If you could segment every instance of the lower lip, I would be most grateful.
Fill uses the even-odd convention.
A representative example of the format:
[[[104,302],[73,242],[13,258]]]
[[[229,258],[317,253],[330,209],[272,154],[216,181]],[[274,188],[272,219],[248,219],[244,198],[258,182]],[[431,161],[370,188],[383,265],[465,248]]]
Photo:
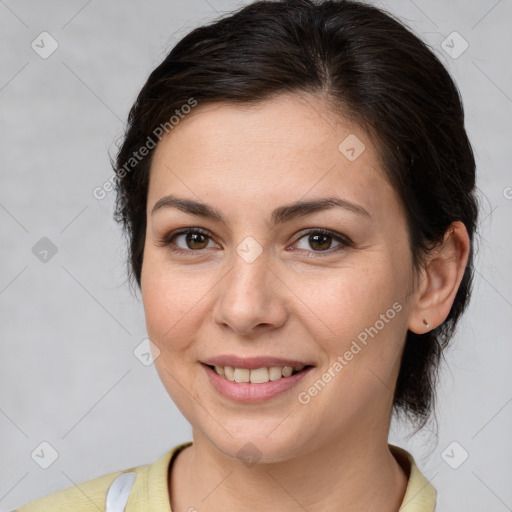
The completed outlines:
[[[310,367],[291,376],[282,378],[264,383],[239,383],[231,381],[219,375],[207,365],[202,364],[212,384],[219,393],[226,397],[239,402],[250,403],[266,401],[296,386],[299,382],[314,367]]]

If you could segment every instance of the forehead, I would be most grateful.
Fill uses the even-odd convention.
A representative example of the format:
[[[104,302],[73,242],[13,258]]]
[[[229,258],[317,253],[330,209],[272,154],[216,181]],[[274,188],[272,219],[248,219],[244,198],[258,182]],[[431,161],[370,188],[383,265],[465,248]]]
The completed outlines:
[[[282,94],[270,99],[251,104],[225,103],[199,103],[191,113],[183,117],[158,146],[156,152],[161,153],[163,147],[175,146],[184,141],[196,143],[198,151],[193,156],[199,157],[202,152],[228,152],[235,155],[237,149],[247,153],[252,147],[258,152],[264,144],[266,155],[288,150],[290,159],[295,154],[298,158],[314,149],[328,149],[329,155],[337,155],[339,151],[338,145],[348,134],[357,135],[373,153],[372,142],[359,126],[329,109],[329,106],[318,98],[309,94]]]
[[[199,104],[191,113],[179,122],[157,146],[153,159],[148,197],[148,210],[162,195],[179,192],[190,197],[215,198],[229,206],[235,196],[241,200],[260,202],[277,201],[284,197],[295,199],[305,196],[323,195],[327,192],[337,194],[365,204],[370,209],[378,209],[386,199],[386,193],[394,195],[381,168],[373,143],[362,128],[330,110],[326,103],[315,97],[287,94],[252,105],[227,103]]]

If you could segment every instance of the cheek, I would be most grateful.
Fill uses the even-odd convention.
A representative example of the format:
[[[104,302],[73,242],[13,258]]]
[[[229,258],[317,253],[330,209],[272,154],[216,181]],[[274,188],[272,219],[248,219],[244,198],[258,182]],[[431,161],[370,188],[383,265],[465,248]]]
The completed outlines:
[[[393,258],[373,255],[371,265],[358,265],[351,268],[345,268],[330,279],[324,281],[324,292],[317,290],[309,295],[314,304],[310,307],[321,320],[315,319],[317,343],[321,344],[328,358],[322,371],[331,373],[324,378],[335,383],[321,400],[343,403],[350,410],[354,411],[364,404],[380,400],[394,385],[394,375],[398,369],[406,328],[406,314],[405,293],[408,281],[404,274],[405,260],[401,271],[394,268]]]
[[[193,403],[200,398],[194,386],[188,385],[194,377],[191,373],[192,365],[186,364],[188,359],[192,357],[190,349],[201,315],[198,314],[201,297],[196,287],[179,272],[163,272],[163,267],[154,262],[153,263],[150,256],[144,261],[141,289],[148,337],[158,348],[158,355],[155,359],[155,367],[162,383],[173,401],[186,417],[193,421],[194,410]]]
[[[314,313],[311,324],[305,327],[315,334],[315,340],[322,348],[326,356],[319,379],[328,384],[317,404],[339,404],[328,413],[334,425],[345,419],[349,421],[350,414],[363,411],[370,403],[377,407],[382,405],[383,395],[387,397],[394,384],[394,374],[398,368],[406,327],[404,292],[407,282],[404,276],[393,273],[390,260],[375,258],[372,265],[344,269],[331,279],[323,281],[323,290],[309,291],[308,305]]]
[[[300,280],[300,288],[297,295],[305,298],[306,304],[314,314],[313,317],[322,330],[335,339],[347,341],[355,338],[367,328],[374,325],[379,319],[381,314],[385,314],[397,301],[401,302],[402,285],[391,271],[385,260],[381,261],[374,259],[371,265],[360,265],[338,269],[334,272],[318,279],[310,278]]]
[[[166,269],[166,265],[154,259],[149,250],[145,255],[141,279],[141,291],[148,335],[152,342],[156,344],[162,353],[169,352],[179,352],[186,348],[189,337],[186,332],[192,332],[195,315],[195,310],[199,307],[201,296],[200,291],[184,272],[176,272],[171,269]]]

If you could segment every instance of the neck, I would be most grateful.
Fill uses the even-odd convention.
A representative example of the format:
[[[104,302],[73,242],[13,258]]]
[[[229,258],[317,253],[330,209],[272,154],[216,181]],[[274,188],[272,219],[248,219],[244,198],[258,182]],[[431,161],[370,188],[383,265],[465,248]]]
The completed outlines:
[[[171,507],[173,512],[185,512],[196,509],[202,512],[240,512],[269,509],[278,509],[284,511],[333,512],[341,510],[345,512],[359,512],[363,510],[379,510],[383,512],[397,512],[401,504],[409,478],[389,450],[387,437],[369,436],[366,430],[361,436],[345,436],[286,461],[271,463],[259,463],[249,466],[238,460],[224,455],[204,437],[195,432],[193,445],[183,450],[175,460],[170,477]]]

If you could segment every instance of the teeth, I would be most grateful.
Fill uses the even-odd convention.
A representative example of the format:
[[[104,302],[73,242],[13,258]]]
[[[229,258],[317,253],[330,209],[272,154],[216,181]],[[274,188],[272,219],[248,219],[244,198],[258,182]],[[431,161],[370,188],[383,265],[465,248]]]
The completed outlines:
[[[302,370],[306,367],[304,365],[296,367],[291,367],[287,366],[283,367],[273,367],[265,368],[265,367],[254,369],[235,368],[228,366],[224,367],[220,366],[214,366],[215,371],[218,375],[223,376],[228,380],[243,383],[264,383],[271,381],[277,380],[283,377],[288,377],[297,372]]]
[[[282,371],[281,367],[271,367],[269,370],[269,379],[273,381],[274,380],[280,379],[282,376]]]
[[[250,371],[250,382],[253,383],[264,383],[269,381],[269,373],[267,369],[268,368],[261,368],[257,369],[254,369]]]
[[[292,372],[293,372],[293,368],[287,366],[282,369],[282,373],[283,377],[287,377],[291,376]]]
[[[234,381],[234,368],[227,366],[225,367],[224,368],[224,373],[226,378],[231,381]]]
[[[251,371],[248,369],[243,369],[235,368],[234,371],[234,381],[237,382],[249,382],[250,380],[250,375]]]

